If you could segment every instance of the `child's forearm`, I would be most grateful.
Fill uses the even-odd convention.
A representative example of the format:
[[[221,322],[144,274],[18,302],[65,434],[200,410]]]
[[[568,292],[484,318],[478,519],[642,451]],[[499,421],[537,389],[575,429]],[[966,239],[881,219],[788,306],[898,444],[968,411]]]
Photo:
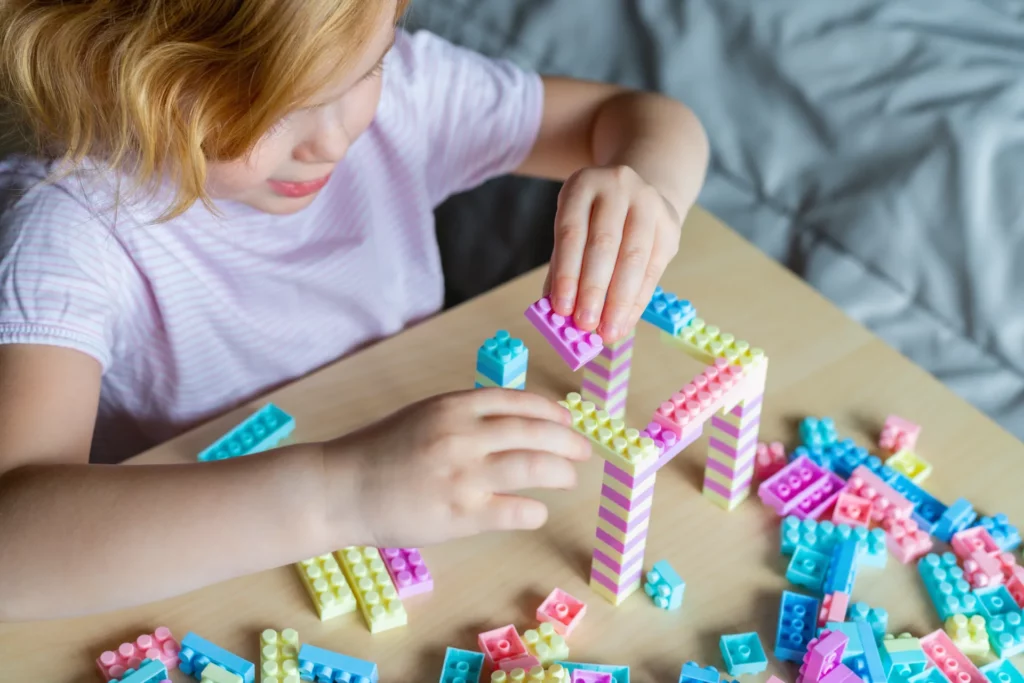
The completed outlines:
[[[659,190],[681,221],[695,201],[703,183],[709,154],[707,138],[699,121],[690,109],[678,102],[662,95],[627,91],[608,99],[598,110],[592,129],[592,153],[595,163],[602,166],[619,164],[629,166],[648,183]]]
[[[45,465],[22,467],[0,477],[0,621],[65,617],[153,601],[241,575],[275,567],[334,549],[330,543],[360,535],[358,529],[326,529],[324,463],[319,446],[295,446],[263,454],[214,463],[158,466]]]

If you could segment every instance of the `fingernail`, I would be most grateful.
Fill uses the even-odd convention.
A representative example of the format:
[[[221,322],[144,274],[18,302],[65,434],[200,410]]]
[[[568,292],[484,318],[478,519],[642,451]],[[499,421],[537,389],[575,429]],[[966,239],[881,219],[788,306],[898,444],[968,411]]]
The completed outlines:
[[[591,325],[596,324],[598,318],[597,313],[594,309],[586,309],[581,311],[578,317],[578,320],[581,325]]]
[[[611,325],[605,326],[603,335],[601,336],[610,341],[614,341],[618,338],[619,334],[619,329],[615,324]]]
[[[555,300],[555,308],[565,314],[568,314],[572,312],[573,302],[571,298],[565,297],[560,297]]]

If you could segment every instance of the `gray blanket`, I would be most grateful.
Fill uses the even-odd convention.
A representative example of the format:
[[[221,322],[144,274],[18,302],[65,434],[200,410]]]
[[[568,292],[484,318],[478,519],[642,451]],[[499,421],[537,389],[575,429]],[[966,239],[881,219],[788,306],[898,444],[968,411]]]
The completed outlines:
[[[507,57],[537,70],[660,90],[689,103],[705,123],[714,148],[711,169],[700,202],[954,390],[1020,437],[1024,437],[1024,181],[1024,3],[1008,0],[848,0],[842,2],[721,0],[414,0],[408,28],[425,28],[484,53]],[[438,213],[452,302],[471,296],[547,258],[555,187],[545,183],[505,178],[447,203]],[[518,194],[515,213],[497,215],[498,195]]]

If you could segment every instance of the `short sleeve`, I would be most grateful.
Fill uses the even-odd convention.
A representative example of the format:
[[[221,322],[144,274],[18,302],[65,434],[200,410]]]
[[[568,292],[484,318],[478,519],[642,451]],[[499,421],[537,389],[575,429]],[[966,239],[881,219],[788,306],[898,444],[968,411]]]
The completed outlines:
[[[409,123],[423,131],[427,180],[435,206],[451,195],[479,185],[491,178],[513,172],[527,158],[537,138],[543,107],[543,84],[538,74],[523,69],[508,61],[493,59],[450,43],[428,32],[420,31],[412,35],[399,31],[395,45],[386,62],[382,107],[414,107]]]
[[[23,182],[11,182],[11,169],[0,166],[0,344],[38,344],[73,348],[95,357],[106,370],[112,359],[117,302],[116,289],[119,244],[98,218],[56,184],[33,185],[25,191]]]

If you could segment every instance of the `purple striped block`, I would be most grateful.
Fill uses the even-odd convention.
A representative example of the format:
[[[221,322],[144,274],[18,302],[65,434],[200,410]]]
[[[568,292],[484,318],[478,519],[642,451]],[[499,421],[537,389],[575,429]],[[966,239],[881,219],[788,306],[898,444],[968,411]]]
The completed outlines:
[[[755,412],[759,412],[763,402],[763,392],[754,397],[746,399],[735,406],[728,414],[739,418],[751,414]]]
[[[624,376],[628,378],[631,367],[631,363],[626,363],[611,371],[596,365],[588,365],[585,372],[595,377],[608,382],[615,380],[620,376]]]
[[[611,462],[605,461],[604,470],[605,474],[633,489],[640,489],[646,481],[648,477],[654,477],[657,468],[653,466],[649,469],[642,472],[637,476],[633,477],[623,470],[612,464]]]
[[[624,573],[629,574],[633,573],[637,565],[642,565],[643,555],[642,551],[633,557],[628,558],[628,560],[625,564],[621,564],[600,550],[596,548],[593,551],[593,560],[598,561],[602,564],[611,569],[615,576],[620,576]]]
[[[591,579],[596,580],[603,586],[614,594],[620,594],[634,583],[639,582],[642,575],[642,566],[627,576],[617,576],[617,581],[611,576],[612,572],[600,563],[596,561],[592,563],[591,575]]]
[[[739,495],[746,495],[752,482],[752,478],[749,478],[736,485],[731,491],[717,482],[710,480],[705,477],[703,484],[704,488],[710,489],[724,498],[731,501]]]
[[[630,336],[612,345],[605,345],[598,357],[613,361],[624,355],[633,349],[635,336],[631,334]]]
[[[755,457],[757,444],[756,439],[748,444],[738,449],[732,447],[724,443],[713,436],[709,437],[709,450],[719,454],[731,461],[741,461],[746,459]]]
[[[585,378],[581,384],[581,393],[590,393],[601,398],[604,402],[618,397],[625,394],[628,387],[628,382],[616,387],[610,389],[596,384]]]
[[[719,430],[728,435],[734,438],[742,440],[746,436],[750,434],[756,435],[761,421],[757,420],[739,430],[731,424],[723,420],[717,418],[717,416],[712,418],[712,427]]]
[[[633,510],[640,507],[654,495],[654,486],[650,487],[635,497],[629,498],[611,488],[606,484],[602,486],[601,495],[622,508],[628,513]]]
[[[638,547],[642,547],[646,541],[646,533],[640,534],[635,537],[625,544],[621,543],[613,536],[600,528],[596,529],[596,538],[610,547],[621,553],[625,554]]]
[[[613,511],[601,506],[599,509],[599,517],[624,533],[628,534],[651,516],[651,508],[649,508],[635,518],[627,522],[618,517]]]
[[[739,470],[732,469],[725,466],[711,458],[707,459],[706,467],[717,472],[731,480],[737,480],[750,479],[752,475],[754,464],[753,460],[746,464]]]

